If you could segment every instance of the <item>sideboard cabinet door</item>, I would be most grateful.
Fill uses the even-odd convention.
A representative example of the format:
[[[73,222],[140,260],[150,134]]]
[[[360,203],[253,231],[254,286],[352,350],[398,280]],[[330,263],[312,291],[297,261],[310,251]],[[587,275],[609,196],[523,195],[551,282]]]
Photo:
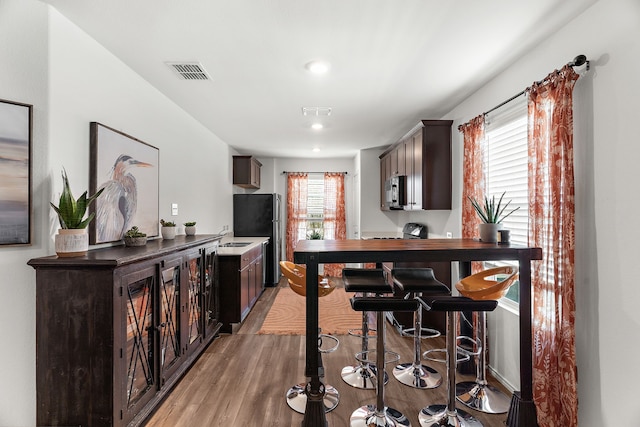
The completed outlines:
[[[123,334],[122,346],[119,351],[120,357],[120,369],[116,371],[122,374],[116,374],[116,379],[120,379],[120,394],[118,401],[121,402],[118,416],[125,424],[132,420],[140,409],[146,405],[155,395],[157,387],[156,375],[157,365],[155,358],[156,339],[154,314],[155,298],[157,283],[157,275],[155,265],[145,268],[122,277],[122,302],[121,306],[125,315],[120,317]]]

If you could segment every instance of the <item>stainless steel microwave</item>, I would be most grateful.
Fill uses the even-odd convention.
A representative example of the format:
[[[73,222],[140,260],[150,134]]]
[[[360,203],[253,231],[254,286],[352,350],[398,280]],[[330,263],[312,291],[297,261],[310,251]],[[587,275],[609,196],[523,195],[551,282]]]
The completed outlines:
[[[406,175],[401,175],[399,176],[395,176],[388,178],[385,182],[385,208],[393,210],[403,210],[406,203]]]

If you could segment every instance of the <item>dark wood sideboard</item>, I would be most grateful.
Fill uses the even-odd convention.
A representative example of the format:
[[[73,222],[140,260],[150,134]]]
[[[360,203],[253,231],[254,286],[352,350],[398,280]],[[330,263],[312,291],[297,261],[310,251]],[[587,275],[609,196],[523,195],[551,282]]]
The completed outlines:
[[[45,257],[32,259],[27,263],[36,269],[36,356],[37,426],[139,426],[220,331],[218,289],[216,277],[216,252],[219,236],[197,236],[177,236],[175,240],[152,240],[142,247],[115,247],[93,250],[83,257],[72,258]]]

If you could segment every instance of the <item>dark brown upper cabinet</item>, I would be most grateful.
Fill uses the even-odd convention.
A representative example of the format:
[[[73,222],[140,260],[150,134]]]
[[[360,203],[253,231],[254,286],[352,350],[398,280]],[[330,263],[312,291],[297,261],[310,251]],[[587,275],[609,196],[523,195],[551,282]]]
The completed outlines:
[[[407,203],[403,210],[450,210],[452,202],[452,169],[451,146],[451,130],[452,120],[423,120],[405,136],[391,146],[380,156],[381,168],[380,184],[381,188],[381,197],[384,197],[384,188],[385,180],[394,175],[406,175],[406,185]],[[384,200],[381,199],[381,209],[384,210]]]
[[[262,164],[253,156],[233,156],[233,184],[245,188],[259,189],[261,182],[260,177]]]

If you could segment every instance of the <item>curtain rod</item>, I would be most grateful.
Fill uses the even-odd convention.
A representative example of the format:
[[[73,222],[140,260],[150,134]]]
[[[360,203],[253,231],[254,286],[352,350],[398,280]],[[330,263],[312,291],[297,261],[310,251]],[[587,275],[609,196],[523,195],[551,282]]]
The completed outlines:
[[[316,172],[309,171],[301,172],[287,171],[283,171],[282,174],[297,173],[317,174],[332,173],[340,173],[346,175],[349,173],[347,172],[332,172],[328,171]]]
[[[590,62],[585,55],[578,55],[572,61],[565,64],[572,67],[581,66],[585,64],[587,72],[590,68]],[[513,96],[485,112],[481,115],[486,115],[492,112],[514,100],[524,94],[528,90],[526,89]],[[457,128],[460,130],[462,125]]]

